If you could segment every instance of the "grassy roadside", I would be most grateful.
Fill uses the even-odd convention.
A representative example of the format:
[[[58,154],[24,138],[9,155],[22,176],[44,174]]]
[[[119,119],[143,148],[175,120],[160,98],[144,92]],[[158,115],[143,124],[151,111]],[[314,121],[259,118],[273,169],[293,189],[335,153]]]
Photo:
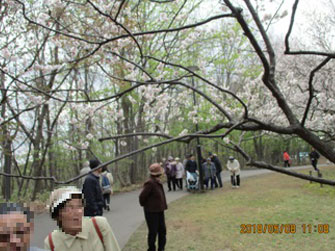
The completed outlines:
[[[309,182],[279,174],[267,174],[243,180],[240,189],[232,189],[226,181],[222,190],[218,190],[204,194],[193,194],[170,204],[169,209],[166,213],[167,235],[168,240],[166,250],[189,251],[202,250],[220,251],[227,250],[335,250],[335,220],[333,216],[335,205],[335,188],[326,186],[322,188],[317,184],[309,184]],[[288,234],[284,233],[279,234],[271,233],[249,233],[241,234],[241,224],[265,224],[294,224],[297,232]],[[128,251],[145,250],[147,230],[144,223],[134,234],[123,250]],[[329,224],[329,234],[314,232],[314,225]],[[334,179],[335,167],[323,167],[324,177]],[[312,232],[308,233],[308,226],[303,234],[302,224],[311,224]]]

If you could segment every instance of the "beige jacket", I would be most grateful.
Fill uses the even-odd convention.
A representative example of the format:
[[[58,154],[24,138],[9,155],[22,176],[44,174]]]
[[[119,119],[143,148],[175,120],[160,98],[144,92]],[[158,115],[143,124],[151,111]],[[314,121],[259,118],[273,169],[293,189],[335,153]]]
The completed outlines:
[[[117,241],[111,228],[106,218],[102,217],[95,217],[97,223],[102,234],[104,241],[104,246],[101,241],[90,217],[83,217],[83,227],[82,231],[75,236],[70,235],[65,233],[60,230],[54,230],[52,233],[52,237],[53,243],[55,248],[54,251],[121,251]],[[44,246],[46,250],[51,250],[49,243],[48,235],[44,242]]]
[[[111,185],[111,189],[109,190],[111,190],[111,194],[113,194],[113,189],[114,179],[112,173],[105,171],[106,172],[102,172],[101,175],[102,177],[102,175],[106,175],[106,176],[108,179]],[[102,179],[100,176],[100,186],[102,186]]]
[[[235,160],[231,163],[228,159],[227,165],[227,169],[232,173],[230,174],[240,175],[240,165],[237,159],[233,159]]]

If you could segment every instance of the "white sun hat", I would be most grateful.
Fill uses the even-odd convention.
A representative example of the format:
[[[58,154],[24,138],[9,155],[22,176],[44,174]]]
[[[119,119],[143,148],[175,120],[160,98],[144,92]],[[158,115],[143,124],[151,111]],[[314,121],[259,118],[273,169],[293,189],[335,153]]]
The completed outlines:
[[[81,198],[83,198],[82,192],[77,188],[73,186],[68,186],[66,187],[62,187],[55,190],[51,193],[49,201],[49,208],[52,219],[53,218],[57,217],[58,213],[58,207],[68,200],[70,200],[73,196],[74,195],[80,195]]]

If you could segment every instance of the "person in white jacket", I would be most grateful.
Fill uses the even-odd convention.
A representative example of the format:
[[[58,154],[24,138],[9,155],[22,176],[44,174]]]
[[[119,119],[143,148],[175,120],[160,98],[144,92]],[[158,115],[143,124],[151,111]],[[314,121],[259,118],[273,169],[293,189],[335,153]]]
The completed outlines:
[[[176,157],[178,158],[175,158],[176,164],[176,181],[177,185],[179,188],[179,189],[183,190],[183,179],[185,171],[184,169],[184,165],[180,162],[180,158]]]
[[[239,188],[240,184],[240,166],[239,161],[232,156],[230,156],[228,161],[227,164],[227,168],[231,173],[231,183],[233,188]]]

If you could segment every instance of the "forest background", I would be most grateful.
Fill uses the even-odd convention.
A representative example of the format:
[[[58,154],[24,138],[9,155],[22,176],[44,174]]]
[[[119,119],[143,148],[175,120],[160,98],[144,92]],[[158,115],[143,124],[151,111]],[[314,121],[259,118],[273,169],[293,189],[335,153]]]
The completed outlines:
[[[305,179],[312,178],[275,166],[282,164],[282,151],[287,150],[292,157],[294,165],[308,162],[306,154],[313,146],[330,161],[335,162],[334,138],[335,106],[334,71],[334,0],[318,1],[313,9],[302,8],[307,1],[266,0],[262,1],[152,0],[121,0],[115,1],[93,0],[0,0],[0,86],[1,90],[0,125],[1,182],[2,200],[44,200],[49,192],[59,184],[78,182],[79,172],[91,158],[98,158],[110,167],[118,188],[126,187],[143,181],[147,176],[147,168],[150,163],[158,162],[170,155],[183,159],[186,153],[196,153],[196,139],[200,139],[202,155],[206,157],[209,152],[215,152],[224,164],[229,155],[236,155],[244,167],[265,168]],[[335,181],[313,178],[317,182],[334,185]]]

